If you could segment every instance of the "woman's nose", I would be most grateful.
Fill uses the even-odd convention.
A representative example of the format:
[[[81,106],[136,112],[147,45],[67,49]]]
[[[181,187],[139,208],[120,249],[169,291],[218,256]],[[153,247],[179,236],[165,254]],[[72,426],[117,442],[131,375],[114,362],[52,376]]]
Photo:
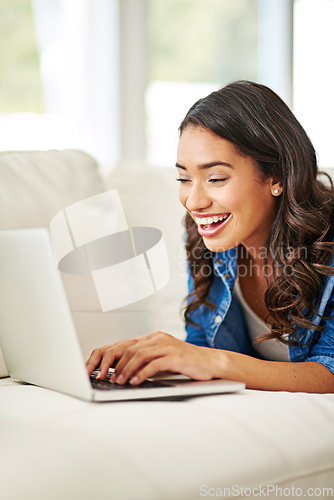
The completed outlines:
[[[200,211],[209,207],[212,203],[211,199],[210,199],[205,190],[205,188],[198,184],[194,183],[191,187],[190,191],[186,200],[185,207],[190,211],[196,211],[200,212]]]

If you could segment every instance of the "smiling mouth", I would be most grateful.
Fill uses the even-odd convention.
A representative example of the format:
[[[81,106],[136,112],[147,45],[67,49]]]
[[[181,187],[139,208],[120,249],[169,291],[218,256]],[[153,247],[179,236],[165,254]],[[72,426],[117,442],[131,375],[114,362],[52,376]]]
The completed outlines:
[[[200,225],[204,227],[215,226],[219,225],[220,223],[225,221],[230,215],[231,214],[226,214],[221,216],[205,217],[195,217],[195,222],[196,220],[197,225]]]
[[[225,225],[228,221],[232,213],[228,213],[220,216],[204,217],[196,217],[194,218],[197,225],[199,234],[206,237],[215,236]]]

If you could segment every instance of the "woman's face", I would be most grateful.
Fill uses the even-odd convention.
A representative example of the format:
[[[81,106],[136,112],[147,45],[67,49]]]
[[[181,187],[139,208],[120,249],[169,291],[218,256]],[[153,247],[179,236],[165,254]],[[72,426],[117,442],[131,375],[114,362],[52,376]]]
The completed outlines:
[[[179,199],[195,222],[207,248],[215,252],[227,250],[241,244],[248,248],[258,249],[265,247],[267,238],[276,213],[277,195],[281,194],[281,187],[279,183],[274,184],[272,177],[262,181],[257,164],[252,158],[242,155],[232,143],[203,128],[189,125],[185,128],[180,137],[177,155],[177,166],[180,182]],[[280,191],[274,194],[274,187]]]

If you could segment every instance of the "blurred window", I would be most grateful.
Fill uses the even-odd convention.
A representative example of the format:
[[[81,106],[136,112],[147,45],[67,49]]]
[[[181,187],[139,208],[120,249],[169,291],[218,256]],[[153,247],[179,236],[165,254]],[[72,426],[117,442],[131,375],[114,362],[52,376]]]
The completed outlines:
[[[99,158],[115,160],[119,158],[119,124],[124,112],[119,105],[119,89],[123,86],[119,79],[119,60],[124,39],[119,32],[119,5],[127,4],[132,13],[132,1],[141,9],[146,20],[146,47],[136,47],[136,55],[149,65],[140,76],[133,67],[128,73],[146,81],[145,147],[147,160],[154,165],[173,165],[175,161],[179,125],[186,112],[195,101],[231,81],[239,79],[264,80],[263,68],[274,74],[280,66],[276,57],[271,64],[261,62],[261,47],[269,47],[274,28],[279,24],[275,16],[276,9],[283,5],[292,7],[289,0],[180,0],[6,0],[0,0],[0,125],[1,149],[40,149],[73,147],[86,150]],[[293,110],[310,136],[317,150],[320,166],[334,166],[331,144],[331,118],[334,114],[332,49],[334,45],[334,32],[331,25],[334,14],[334,0],[294,0],[293,75]],[[278,29],[277,44],[284,36]],[[139,116],[136,123],[144,124],[144,117]],[[129,120],[137,111],[131,107]],[[136,28],[135,23],[131,28],[130,36]],[[134,85],[136,80],[130,77],[130,84]],[[260,38],[264,31],[268,38]],[[131,66],[133,58],[126,59]]]
[[[43,112],[42,86],[40,75],[38,50],[34,27],[32,7],[30,2],[26,0],[0,0],[0,113],[31,112]]]
[[[62,26],[59,17],[62,0],[0,0],[0,126],[1,150],[24,150],[75,147],[81,147],[85,144],[74,123],[57,108],[57,94],[63,83],[59,76],[64,74],[57,51],[57,43],[63,35]],[[42,53],[41,39],[46,39],[50,45],[55,47],[55,51],[49,51],[46,55]],[[52,87],[46,84],[45,75],[46,71],[51,75]],[[72,82],[68,81],[68,87]]]
[[[318,160],[320,167],[334,167],[334,162],[332,145],[334,105],[333,89],[334,73],[333,57],[334,39],[333,21],[334,17],[334,0],[294,0],[294,83],[293,108],[296,115],[308,133],[318,154]]]
[[[177,129],[186,112],[195,101],[231,81],[241,79],[258,80],[259,0],[148,0],[147,8],[148,22],[148,81],[146,94],[147,132],[147,159],[151,164],[174,165],[178,138]]]

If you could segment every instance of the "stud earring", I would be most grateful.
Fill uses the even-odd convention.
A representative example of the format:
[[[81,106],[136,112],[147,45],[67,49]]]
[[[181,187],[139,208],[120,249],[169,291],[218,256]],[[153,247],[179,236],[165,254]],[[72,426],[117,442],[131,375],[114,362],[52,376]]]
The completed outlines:
[[[279,191],[276,187],[273,191],[273,194],[277,195],[279,192]]]

